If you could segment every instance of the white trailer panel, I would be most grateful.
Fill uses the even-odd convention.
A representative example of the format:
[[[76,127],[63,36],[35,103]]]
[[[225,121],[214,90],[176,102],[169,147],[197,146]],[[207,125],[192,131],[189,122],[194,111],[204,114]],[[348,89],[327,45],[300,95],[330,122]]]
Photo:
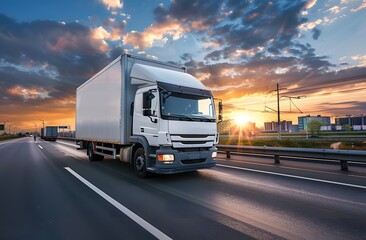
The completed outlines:
[[[76,118],[76,139],[86,139],[96,141],[117,142],[121,142],[121,133],[120,129],[121,113],[121,68],[120,61],[118,60],[111,63],[107,68],[107,70],[101,72],[89,81],[77,89]]]

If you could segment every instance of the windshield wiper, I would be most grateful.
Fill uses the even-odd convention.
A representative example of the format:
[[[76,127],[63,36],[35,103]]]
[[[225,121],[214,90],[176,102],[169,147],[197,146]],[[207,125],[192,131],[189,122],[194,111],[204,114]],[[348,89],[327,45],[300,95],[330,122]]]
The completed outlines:
[[[186,115],[178,114],[171,114],[166,116],[171,117],[175,117],[180,119],[178,120],[180,120],[189,119],[187,120],[193,121],[193,118],[190,117]]]
[[[200,116],[195,117],[201,120],[204,120],[210,122],[215,121],[215,119],[207,117],[203,115],[198,115]]]
[[[165,103],[165,99],[166,99],[173,93],[169,91],[168,91],[160,86],[159,88],[160,88],[162,95],[163,93],[163,99]]]

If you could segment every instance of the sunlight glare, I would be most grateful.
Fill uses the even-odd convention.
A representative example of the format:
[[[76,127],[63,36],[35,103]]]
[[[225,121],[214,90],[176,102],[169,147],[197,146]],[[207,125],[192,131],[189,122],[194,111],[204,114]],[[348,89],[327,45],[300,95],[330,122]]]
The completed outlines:
[[[239,115],[235,116],[235,121],[236,125],[240,126],[244,126],[245,125],[249,122],[250,122],[250,117],[247,116],[242,114],[237,114]]]

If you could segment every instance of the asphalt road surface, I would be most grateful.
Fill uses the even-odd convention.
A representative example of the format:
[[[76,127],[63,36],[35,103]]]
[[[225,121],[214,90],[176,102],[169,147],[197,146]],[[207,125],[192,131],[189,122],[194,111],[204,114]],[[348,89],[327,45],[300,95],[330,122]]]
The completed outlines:
[[[40,140],[35,141],[30,137],[0,143],[0,239],[208,239],[366,239],[366,168],[358,166],[351,167],[349,172],[341,172],[338,165],[312,163],[292,161],[281,161],[281,165],[274,165],[272,159],[243,156],[233,156],[230,160],[218,157],[218,166],[213,169],[173,175],[154,175],[147,179],[138,178],[130,167],[116,160],[109,159],[99,162],[89,162],[84,151],[78,151],[72,142],[48,142]]]

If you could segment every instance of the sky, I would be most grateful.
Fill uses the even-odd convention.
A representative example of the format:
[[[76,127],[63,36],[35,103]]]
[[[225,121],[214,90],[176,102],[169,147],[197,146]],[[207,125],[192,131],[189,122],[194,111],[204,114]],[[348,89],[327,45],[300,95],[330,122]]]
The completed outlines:
[[[366,0],[311,0],[305,1],[283,0],[270,1],[250,0],[220,0],[216,1],[198,0],[56,0],[52,1],[46,0],[2,0],[0,6],[0,123],[4,123],[14,131],[33,131],[42,125],[42,120],[48,125],[66,125],[75,128],[75,89],[123,52],[183,65],[213,93],[215,97],[224,100],[224,119],[238,119],[255,122],[258,127],[263,127],[263,121],[277,121],[275,84],[280,85],[280,96],[281,120],[291,120],[296,125],[298,116],[311,114],[335,117],[340,116],[366,114]]]

